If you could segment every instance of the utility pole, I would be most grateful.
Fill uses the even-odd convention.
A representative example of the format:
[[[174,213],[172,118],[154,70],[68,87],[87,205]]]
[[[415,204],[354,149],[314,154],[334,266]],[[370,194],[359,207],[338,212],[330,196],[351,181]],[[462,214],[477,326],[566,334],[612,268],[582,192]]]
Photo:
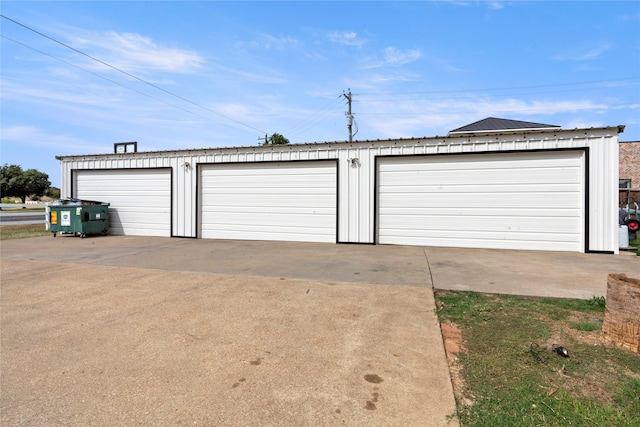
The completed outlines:
[[[353,124],[352,105],[352,94],[349,87],[348,92],[345,95],[344,91],[342,96],[343,96],[347,99],[348,103],[348,111],[344,114],[347,118],[347,126],[349,134],[349,142],[352,142],[353,137],[352,128]]]

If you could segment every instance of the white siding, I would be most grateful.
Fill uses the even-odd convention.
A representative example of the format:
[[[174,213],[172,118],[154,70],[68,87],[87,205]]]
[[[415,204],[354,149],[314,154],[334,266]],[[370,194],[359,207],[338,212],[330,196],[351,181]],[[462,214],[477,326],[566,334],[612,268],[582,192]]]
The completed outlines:
[[[506,154],[456,155],[382,158],[379,164],[379,243],[432,246],[571,251],[581,251],[583,247],[584,223],[584,189],[582,152],[557,151]]]
[[[63,198],[72,196],[72,176],[75,171],[113,169],[172,168],[172,231],[174,236],[198,237],[198,167],[209,164],[306,161],[338,160],[339,181],[338,194],[338,242],[375,243],[375,199],[375,157],[435,154],[479,153],[585,148],[589,164],[584,166],[589,175],[588,211],[585,215],[588,233],[583,250],[618,253],[617,201],[618,143],[619,126],[585,129],[514,132],[498,132],[490,134],[388,140],[266,146],[224,148],[75,156],[61,157],[61,190]],[[359,159],[355,165],[349,159]]]
[[[76,179],[75,196],[80,199],[99,201],[109,203],[110,225],[109,234],[153,236],[171,236],[171,171],[167,169],[132,169],[130,170],[85,170],[77,172]]]
[[[337,204],[337,173],[335,161],[325,162],[279,162],[206,165],[201,167],[201,238],[253,240],[274,240],[316,242],[336,242]]]

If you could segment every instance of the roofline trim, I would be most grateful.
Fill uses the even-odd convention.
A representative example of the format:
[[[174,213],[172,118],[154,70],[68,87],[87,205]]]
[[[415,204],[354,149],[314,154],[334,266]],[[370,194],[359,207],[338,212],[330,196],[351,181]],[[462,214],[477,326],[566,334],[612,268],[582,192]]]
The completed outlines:
[[[485,137],[491,135],[499,136],[507,134],[527,134],[542,133],[551,131],[556,132],[568,132],[585,131],[606,130],[616,128],[618,133],[622,133],[625,129],[625,125],[612,126],[568,129],[558,128],[543,128],[482,131],[451,133],[445,136],[418,137],[404,138],[395,138],[371,140],[362,140],[350,142],[346,141],[322,142],[291,144],[273,146],[255,145],[227,147],[216,147],[185,149],[142,151],[127,153],[116,154],[112,153],[105,153],[74,155],[59,155],[54,157],[60,161],[67,159],[82,158],[134,156],[147,156],[151,154],[164,154],[173,153],[177,155],[181,153],[193,152],[214,151],[245,150],[251,149],[256,150],[279,150],[294,149],[298,147],[323,146],[337,145],[341,146],[396,142],[425,141],[434,141],[465,137],[476,135],[481,137]]]

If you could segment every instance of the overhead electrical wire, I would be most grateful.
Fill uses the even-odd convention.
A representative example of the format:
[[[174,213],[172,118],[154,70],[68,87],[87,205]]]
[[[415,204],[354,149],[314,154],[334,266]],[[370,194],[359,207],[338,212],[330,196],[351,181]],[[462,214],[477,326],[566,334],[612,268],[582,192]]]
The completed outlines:
[[[621,78],[565,83],[561,83],[542,85],[487,88],[463,89],[446,90],[424,91],[398,92],[393,92],[394,98],[392,99],[368,98],[366,93],[360,96],[369,100],[382,101],[397,100],[401,95],[412,96],[416,95],[433,94],[471,93],[469,92],[484,93],[498,91],[506,91],[548,88],[568,86],[580,86],[627,81],[631,83],[626,85],[617,87],[636,86],[640,84],[640,78],[636,77]],[[551,93],[549,90],[542,92],[528,92],[524,94]],[[586,90],[577,88],[575,89],[567,89],[567,91]],[[445,99],[460,99],[457,95],[455,98],[442,98]],[[599,87],[592,89],[603,89]]]
[[[235,123],[258,132],[261,134],[265,134],[266,132],[232,118],[194,102],[184,97],[174,93],[123,70],[71,46],[17,21],[2,14],[0,14],[1,17],[22,27],[36,34],[62,46],[86,57],[101,64],[125,75],[147,85],[195,106],[224,118]]]
[[[311,129],[316,126],[335,110],[335,105],[341,104],[340,99],[341,95],[328,102],[321,110],[313,113],[293,126],[287,129],[284,134],[292,138],[301,134]]]
[[[175,108],[197,116],[203,118],[208,119],[208,118],[197,113],[174,104],[172,104],[163,100],[152,96],[146,93],[131,87],[129,87],[121,83],[78,66],[70,62],[47,53],[4,35],[0,35],[3,38],[27,48],[56,60],[90,74],[94,75],[94,76],[144,96],[150,98]],[[86,88],[82,88],[76,85],[73,85],[81,89],[86,90]],[[222,125],[227,126],[226,124],[222,123]]]
[[[640,82],[637,77],[629,77],[603,80],[509,87],[501,87],[478,89],[464,89],[425,91],[397,92],[388,95],[380,94],[359,94],[360,101],[373,101],[396,102],[410,99],[421,100],[414,98],[421,95],[438,94],[475,93],[475,95],[460,96],[422,97],[423,101],[445,100],[476,99],[487,96],[486,92],[520,91],[530,89],[536,89],[591,85],[621,82],[630,82],[619,87],[637,86]],[[264,131],[218,112],[145,80],[43,33],[4,15],[0,13],[1,17],[34,33],[116,71],[167,94],[232,122],[257,132],[261,135],[267,134]],[[284,134],[294,137],[307,131],[316,126],[335,110],[337,102],[342,96],[341,95],[330,101],[320,110],[311,114],[286,130]],[[195,112],[165,101],[90,71],[34,48],[23,43],[2,35],[6,39],[79,69],[114,84],[165,104],[205,119],[211,119]],[[493,95],[495,96],[506,96],[529,95],[544,93],[559,93],[558,89],[553,91],[505,93]],[[560,92],[566,92],[603,89],[601,86],[591,88],[581,88],[565,89]],[[369,113],[360,111],[360,115],[395,114],[386,112],[373,112]],[[530,111],[535,109],[510,109],[507,111]],[[438,114],[459,114],[459,112],[445,112],[439,111]],[[431,114],[419,112],[414,113],[402,112],[397,114]],[[225,126],[234,127],[224,123],[218,122]],[[381,95],[385,98],[375,98]]]

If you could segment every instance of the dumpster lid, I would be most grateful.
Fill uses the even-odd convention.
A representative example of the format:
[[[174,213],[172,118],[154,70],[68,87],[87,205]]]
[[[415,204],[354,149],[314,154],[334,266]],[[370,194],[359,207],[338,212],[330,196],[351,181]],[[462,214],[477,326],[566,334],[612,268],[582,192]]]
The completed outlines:
[[[61,199],[56,202],[52,203],[53,206],[67,205],[71,206],[92,205],[108,205],[110,204],[98,201],[86,200],[74,198],[68,198],[66,199]]]

